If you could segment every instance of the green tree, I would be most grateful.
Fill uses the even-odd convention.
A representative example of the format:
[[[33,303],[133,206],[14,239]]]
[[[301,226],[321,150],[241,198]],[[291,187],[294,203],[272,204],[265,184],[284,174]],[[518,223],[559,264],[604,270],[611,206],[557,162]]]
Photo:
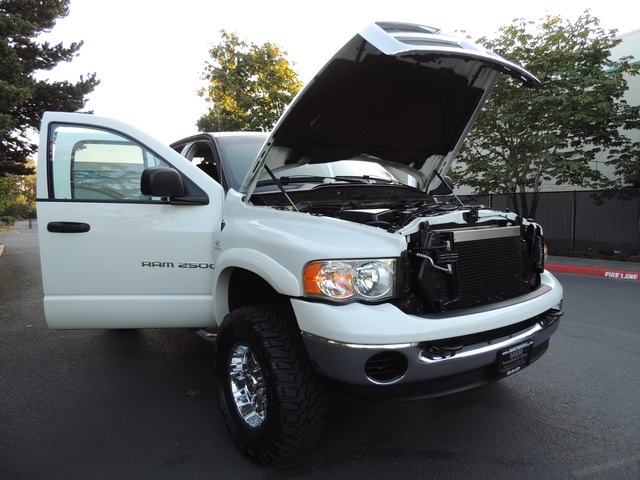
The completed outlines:
[[[21,175],[8,174],[0,178],[0,218],[4,217],[17,218],[27,218],[33,215],[36,209],[36,174]],[[28,159],[26,163],[26,168],[33,170],[35,165],[32,159]]]
[[[273,43],[266,43],[260,46],[241,39],[235,34],[221,30],[221,42],[213,46],[209,52],[211,60],[206,63],[203,79],[210,83],[198,93],[211,105],[207,112],[197,121],[197,126],[200,131],[269,131],[300,89],[302,84],[286,58],[286,53]]]
[[[0,177],[10,174],[26,174],[32,171],[26,166],[27,158],[35,152],[36,146],[29,139],[29,134],[40,127],[42,113],[46,110],[77,111],[85,106],[85,96],[91,92],[99,82],[94,73],[73,84],[67,81],[52,82],[35,78],[37,73],[51,70],[60,62],[70,62],[77,54],[83,43],[73,43],[67,47],[62,44],[52,45],[45,41],[39,41],[38,37],[41,33],[50,31],[55,25],[57,19],[65,17],[68,13],[69,0],[0,0],[0,140],[2,147],[0,151]]]
[[[617,173],[624,175],[633,171],[633,158],[637,160],[638,144],[634,144],[622,131],[640,128],[639,107],[628,105],[623,96],[628,87],[624,75],[635,75],[639,69],[626,58],[615,61],[610,57],[611,49],[620,42],[615,37],[616,30],[605,32],[587,10],[574,23],[555,16],[546,17],[538,26],[518,18],[512,25],[502,27],[496,39],[481,38],[478,42],[501,55],[521,63],[540,78],[544,88],[537,90],[522,88],[517,81],[503,75],[478,119],[459,158],[462,162],[452,173],[459,183],[473,187],[479,193],[505,193],[513,196],[514,204],[521,215],[535,217],[539,192],[542,185],[552,180],[557,183],[586,187],[611,186],[611,182],[590,165],[592,161],[605,161],[617,166]],[[533,192],[531,204],[527,203],[526,191]]]
[[[619,174],[624,176],[625,181],[630,188],[640,188],[640,149],[637,149],[635,153],[623,158],[618,161],[616,172]]]

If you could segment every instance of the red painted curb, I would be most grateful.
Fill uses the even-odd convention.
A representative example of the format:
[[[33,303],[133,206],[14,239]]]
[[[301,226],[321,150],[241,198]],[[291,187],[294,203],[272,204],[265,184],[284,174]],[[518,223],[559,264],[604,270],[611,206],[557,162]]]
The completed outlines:
[[[546,264],[545,268],[550,271],[554,272],[578,274],[598,276],[607,278],[631,280],[640,280],[640,273],[620,270],[611,270],[598,268],[551,264]]]

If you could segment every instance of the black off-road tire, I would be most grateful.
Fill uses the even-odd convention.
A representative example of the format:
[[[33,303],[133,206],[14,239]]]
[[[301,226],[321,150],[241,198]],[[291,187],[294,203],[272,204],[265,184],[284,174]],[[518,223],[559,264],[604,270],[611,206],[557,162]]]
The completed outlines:
[[[240,308],[228,314],[219,329],[216,356],[216,381],[222,411],[228,428],[235,443],[248,457],[260,463],[287,458],[314,445],[320,438],[326,423],[327,409],[326,388],[315,374],[291,309],[286,306],[274,304],[264,304]],[[248,406],[249,414],[242,414],[233,393],[234,388],[238,397],[245,400],[250,397],[256,399],[254,407]],[[257,390],[259,394],[253,395],[243,396],[243,392],[247,392]],[[240,358],[249,358],[245,363]]]

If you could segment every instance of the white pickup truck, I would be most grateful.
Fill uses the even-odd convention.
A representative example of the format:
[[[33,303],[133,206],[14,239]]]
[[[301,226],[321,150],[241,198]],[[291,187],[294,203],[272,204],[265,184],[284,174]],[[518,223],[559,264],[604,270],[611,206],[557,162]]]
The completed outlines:
[[[319,439],[327,416],[326,386],[367,399],[420,399],[462,391],[514,374],[544,355],[562,313],[562,287],[544,268],[543,232],[539,224],[511,213],[462,204],[452,193],[446,174],[499,75],[535,88],[540,82],[522,67],[436,29],[411,24],[375,23],[355,35],[303,89],[270,133],[216,133],[195,135],[167,146],[129,125],[94,115],[46,112],[42,121],[37,193],[45,314],[51,329],[191,328],[215,339],[217,382],[223,414],[235,443],[250,457],[259,462],[288,457]]]

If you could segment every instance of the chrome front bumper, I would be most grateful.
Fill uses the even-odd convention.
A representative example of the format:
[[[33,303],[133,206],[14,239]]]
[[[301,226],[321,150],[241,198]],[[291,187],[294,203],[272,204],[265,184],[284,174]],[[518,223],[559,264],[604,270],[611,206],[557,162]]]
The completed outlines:
[[[495,381],[499,378],[499,357],[514,347],[524,345],[528,350],[527,358],[519,368],[514,368],[514,373],[529,365],[542,356],[548,347],[550,337],[556,332],[562,312],[558,309],[552,309],[521,324],[523,329],[506,333],[502,330],[455,340],[457,345],[446,346],[454,340],[385,345],[365,345],[337,342],[302,332],[307,350],[318,373],[344,393],[364,398],[395,399],[429,398],[465,390]]]

